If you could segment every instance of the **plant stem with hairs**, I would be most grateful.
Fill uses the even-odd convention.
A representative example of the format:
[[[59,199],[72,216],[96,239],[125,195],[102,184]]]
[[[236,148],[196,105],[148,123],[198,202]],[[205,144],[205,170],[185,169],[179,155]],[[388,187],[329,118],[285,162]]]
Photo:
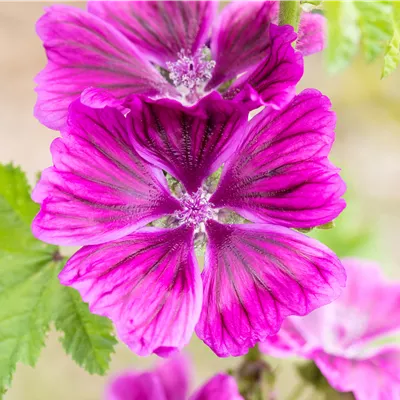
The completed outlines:
[[[300,1],[293,0],[289,0],[280,2],[279,19],[279,25],[289,25],[293,26],[294,30],[297,32],[299,24],[301,9],[300,5]]]

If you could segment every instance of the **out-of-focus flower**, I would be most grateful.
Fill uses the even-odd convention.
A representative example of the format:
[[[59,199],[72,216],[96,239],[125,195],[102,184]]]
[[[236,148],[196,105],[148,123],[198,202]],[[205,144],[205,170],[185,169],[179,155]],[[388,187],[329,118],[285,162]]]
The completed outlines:
[[[126,98],[133,94],[143,94],[154,98],[169,97],[180,99],[183,103],[194,103],[206,93],[218,88],[226,98],[245,103],[250,110],[264,104],[278,109],[288,103],[295,94],[295,86],[302,76],[303,68],[302,54],[293,49],[292,42],[296,40],[296,35],[291,26],[276,26],[278,7],[278,2],[232,2],[217,16],[218,2],[202,1],[94,1],[89,3],[87,11],[72,7],[58,5],[50,7],[37,23],[37,32],[43,42],[48,60],[47,67],[36,77],[38,98],[35,108],[35,115],[43,124],[53,129],[61,129],[65,123],[69,104],[82,95],[82,102],[93,107],[116,106],[123,110]],[[303,14],[299,30],[298,47],[305,55],[321,50],[323,39],[323,17]]]
[[[105,400],[216,400],[243,400],[243,398],[239,393],[237,383],[233,377],[223,373],[218,374],[210,379],[193,394],[189,396],[191,372],[191,367],[187,358],[181,355],[177,355],[167,361],[159,365],[153,370],[141,372],[135,371],[127,371],[115,377],[110,383],[106,389],[105,396]]]
[[[342,392],[353,392],[357,400],[391,400],[400,399],[400,346],[386,344],[374,345],[374,341],[400,330],[400,284],[387,281],[383,276],[378,266],[368,262],[351,259],[347,259],[343,262],[348,275],[347,287],[339,299],[329,305],[315,311],[303,318],[291,317],[285,320],[278,335],[268,338],[266,343],[260,345],[261,350],[269,354],[280,357],[287,356],[300,356],[314,361],[333,388]]]
[[[79,290],[92,312],[109,317],[115,323],[119,336],[135,352],[141,355],[155,353],[165,356],[187,344],[194,330],[220,356],[243,355],[258,342],[277,332],[284,318],[289,315],[304,315],[336,298],[345,284],[345,271],[335,254],[324,245],[290,228],[307,228],[324,224],[338,216],[345,206],[342,196],[346,187],[337,170],[329,161],[328,157],[334,138],[335,117],[329,99],[316,90],[305,90],[282,110],[265,109],[249,122],[240,104],[222,99],[215,91],[189,108],[172,99],[134,98],[127,116],[112,108],[94,109],[81,104],[78,100],[71,105],[68,126],[51,146],[54,166],[44,171],[32,197],[42,207],[33,224],[33,232],[41,240],[62,245],[84,245],[68,262],[60,275],[61,282]],[[206,243],[205,266],[201,276],[195,255],[195,246],[202,244]],[[210,176],[225,163],[217,189],[209,183]],[[172,195],[167,184],[166,173],[174,182]],[[162,217],[164,222],[146,226]]]

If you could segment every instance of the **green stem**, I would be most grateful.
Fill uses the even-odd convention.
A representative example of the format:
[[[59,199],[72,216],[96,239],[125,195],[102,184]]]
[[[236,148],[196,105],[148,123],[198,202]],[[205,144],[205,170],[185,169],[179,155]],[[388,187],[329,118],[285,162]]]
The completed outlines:
[[[306,387],[306,385],[302,382],[301,382],[297,384],[286,400],[299,400],[304,391]]]
[[[248,353],[245,355],[245,359],[248,361],[258,361],[262,359],[262,356],[260,351],[258,345],[253,346],[255,347],[249,349]]]
[[[300,0],[291,1],[293,0],[280,0],[279,21],[279,25],[292,25],[294,29],[297,33],[299,23],[301,10],[300,5]]]

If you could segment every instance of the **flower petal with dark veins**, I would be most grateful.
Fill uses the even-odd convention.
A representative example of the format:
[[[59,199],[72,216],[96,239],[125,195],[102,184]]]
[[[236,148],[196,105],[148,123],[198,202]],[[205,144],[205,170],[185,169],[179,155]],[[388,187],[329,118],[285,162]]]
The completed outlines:
[[[338,216],[345,206],[345,202],[341,197],[345,190],[345,185],[339,175],[339,170],[332,165],[327,158],[334,140],[335,115],[332,111],[329,99],[317,91],[312,89],[301,92],[287,107],[280,111],[265,109],[250,121],[244,142],[235,154],[226,164],[218,188],[209,201],[217,207],[224,207],[232,209],[251,221],[272,223],[295,228],[309,228],[329,222]]]
[[[208,38],[210,28],[218,6],[218,1],[89,1],[88,10],[111,24],[126,36],[137,48],[154,62],[165,67],[168,61],[175,61],[179,52],[183,49],[194,54],[201,48]]]
[[[288,25],[283,26],[269,25],[269,35],[266,39],[268,45],[265,50],[263,59],[236,80],[224,95],[225,98],[234,100],[245,104],[250,108],[256,108],[262,105],[270,107],[274,109],[280,109],[289,103],[295,95],[296,86],[303,74],[303,59],[302,54],[293,48],[292,43],[296,40],[297,36],[292,27]]]
[[[273,17],[277,12],[278,6],[278,2],[266,1],[254,1],[248,2],[238,1],[234,1],[225,6],[218,18],[213,29],[211,43],[212,59],[216,61],[216,65],[214,69],[212,78],[206,87],[209,90],[235,77],[253,67],[263,60],[270,45],[269,40],[269,26]]]
[[[127,117],[133,145],[140,155],[149,162],[167,171],[182,183],[189,192],[196,192],[208,176],[217,170],[235,151],[240,144],[244,134],[245,125],[247,121],[247,111],[234,102],[224,101],[216,91],[197,102],[195,106],[187,107],[174,100],[168,99],[155,100],[136,98],[128,106],[131,110]]]
[[[174,229],[145,228],[118,240],[100,245],[83,247],[68,262],[59,277],[62,284],[73,287],[79,291],[84,301],[89,303],[91,312],[110,318],[114,322],[119,338],[136,353],[143,356],[155,353],[161,356],[167,356],[183,347],[189,342],[200,314],[202,301],[201,281],[193,246],[193,228],[184,226]]]
[[[126,120],[122,113],[113,108],[93,109],[83,105],[77,100],[70,108],[68,126],[62,136],[54,141],[51,147],[54,166],[45,170],[31,197],[42,206],[33,223],[33,234],[42,240],[53,244],[66,245],[78,245],[97,244],[117,239],[165,215],[171,214],[179,208],[179,203],[169,192],[165,178],[161,171],[151,166],[139,156],[132,147],[127,135]]]
[[[148,95],[175,95],[176,91],[126,38],[112,26],[99,18],[85,11],[69,6],[56,5],[48,8],[46,12],[38,21],[36,27],[37,32],[43,43],[48,59],[48,65],[36,76],[38,98],[35,107],[35,115],[41,123],[52,129],[61,129],[65,124],[69,105],[80,96],[83,90],[89,87],[104,89],[118,99],[123,99],[127,96],[136,93]]]
[[[222,357],[243,355],[257,343],[276,333],[287,315],[306,315],[315,309],[331,302],[339,296],[345,284],[346,274],[339,260],[330,249],[313,239],[287,228],[264,224],[223,225],[210,219],[206,224],[208,243],[202,276],[204,289],[202,314],[196,328],[196,333],[217,355]]]

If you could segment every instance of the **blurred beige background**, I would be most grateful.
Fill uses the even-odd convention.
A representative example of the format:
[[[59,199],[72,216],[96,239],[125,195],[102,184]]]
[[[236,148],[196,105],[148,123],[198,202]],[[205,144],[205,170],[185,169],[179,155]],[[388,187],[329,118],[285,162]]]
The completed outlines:
[[[399,242],[400,210],[400,70],[384,82],[380,80],[380,64],[367,66],[360,60],[356,60],[351,67],[338,76],[328,76],[320,54],[306,59],[305,76],[299,88],[314,87],[331,97],[333,105],[338,115],[337,138],[334,151],[334,162],[341,167],[361,205],[360,212],[363,218],[381,233],[382,250],[376,253],[376,258],[381,260],[388,276],[400,278],[400,249]],[[33,77],[44,67],[46,60],[40,41],[35,35],[34,24],[41,14],[46,3],[32,2],[1,2],[0,10],[0,162],[13,162],[22,166],[32,182],[36,173],[51,164],[49,144],[58,135],[39,124],[32,115],[35,97]],[[50,334],[47,347],[44,351],[36,368],[19,366],[11,389],[6,396],[6,400],[90,400],[101,399],[107,377],[90,376],[64,354],[55,334]],[[224,370],[239,360],[219,359],[197,339],[193,339],[188,349],[196,366],[196,382],[202,381],[217,371]],[[123,345],[119,345],[111,365],[111,374],[129,367],[151,365],[153,358],[140,359],[129,352]],[[279,392],[285,394],[296,379],[286,363],[279,363]],[[316,399],[310,393],[305,399]],[[376,249],[372,248],[368,253],[374,255]]]

